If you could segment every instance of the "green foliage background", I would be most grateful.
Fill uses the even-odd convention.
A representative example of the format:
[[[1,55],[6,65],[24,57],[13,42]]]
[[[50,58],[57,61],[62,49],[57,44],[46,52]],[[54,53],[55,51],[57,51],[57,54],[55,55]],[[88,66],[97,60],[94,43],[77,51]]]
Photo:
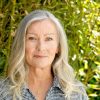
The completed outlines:
[[[19,23],[24,16],[35,9],[46,9],[50,11],[57,17],[60,19],[65,29],[68,38],[69,50],[69,62],[73,67],[74,68],[76,73],[76,77],[81,81],[87,86],[87,92],[90,99],[91,100],[100,100],[100,0],[0,0],[0,76],[6,76],[6,72],[8,68],[8,61],[12,42],[14,35]]]

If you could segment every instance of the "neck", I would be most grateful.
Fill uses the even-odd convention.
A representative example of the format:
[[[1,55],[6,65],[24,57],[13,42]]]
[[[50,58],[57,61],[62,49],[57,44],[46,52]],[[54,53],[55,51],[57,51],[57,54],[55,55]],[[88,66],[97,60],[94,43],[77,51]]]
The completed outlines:
[[[52,81],[53,79],[53,75],[51,69],[47,69],[43,68],[45,69],[41,68],[29,68],[28,79],[29,84],[30,82],[34,83],[37,82],[35,83],[39,82]]]

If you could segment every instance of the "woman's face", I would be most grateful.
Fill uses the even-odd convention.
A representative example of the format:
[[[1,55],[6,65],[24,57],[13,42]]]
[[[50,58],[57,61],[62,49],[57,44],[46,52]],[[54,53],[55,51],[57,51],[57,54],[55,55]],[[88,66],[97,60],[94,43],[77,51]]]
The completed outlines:
[[[25,58],[26,62],[30,67],[43,68],[51,68],[51,65],[55,57],[56,53],[58,53],[58,35],[56,27],[54,23],[49,19],[47,19],[43,20],[34,22],[28,27],[26,35],[25,46]]]

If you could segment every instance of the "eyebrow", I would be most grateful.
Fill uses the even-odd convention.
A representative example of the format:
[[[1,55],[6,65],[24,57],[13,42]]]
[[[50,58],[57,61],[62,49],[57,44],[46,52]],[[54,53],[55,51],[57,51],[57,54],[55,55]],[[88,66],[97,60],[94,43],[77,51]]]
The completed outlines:
[[[53,33],[47,33],[49,34],[44,34],[44,36],[49,35],[56,35]],[[34,33],[26,33],[29,34],[36,35],[37,37],[37,34],[36,33],[32,34]]]

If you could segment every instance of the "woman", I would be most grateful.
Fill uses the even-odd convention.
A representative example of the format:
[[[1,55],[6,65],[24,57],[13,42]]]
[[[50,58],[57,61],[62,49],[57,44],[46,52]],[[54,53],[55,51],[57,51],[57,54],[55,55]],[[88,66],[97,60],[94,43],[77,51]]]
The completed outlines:
[[[12,47],[10,59],[9,64],[9,72],[8,76],[6,80],[1,81],[0,86],[0,100],[88,100],[88,98],[84,89],[81,83],[76,80],[73,71],[72,67],[68,64],[68,51],[67,40],[65,32],[62,26],[59,21],[54,15],[47,11],[43,10],[37,10],[32,12],[23,19],[20,24],[17,30],[14,41]]]

